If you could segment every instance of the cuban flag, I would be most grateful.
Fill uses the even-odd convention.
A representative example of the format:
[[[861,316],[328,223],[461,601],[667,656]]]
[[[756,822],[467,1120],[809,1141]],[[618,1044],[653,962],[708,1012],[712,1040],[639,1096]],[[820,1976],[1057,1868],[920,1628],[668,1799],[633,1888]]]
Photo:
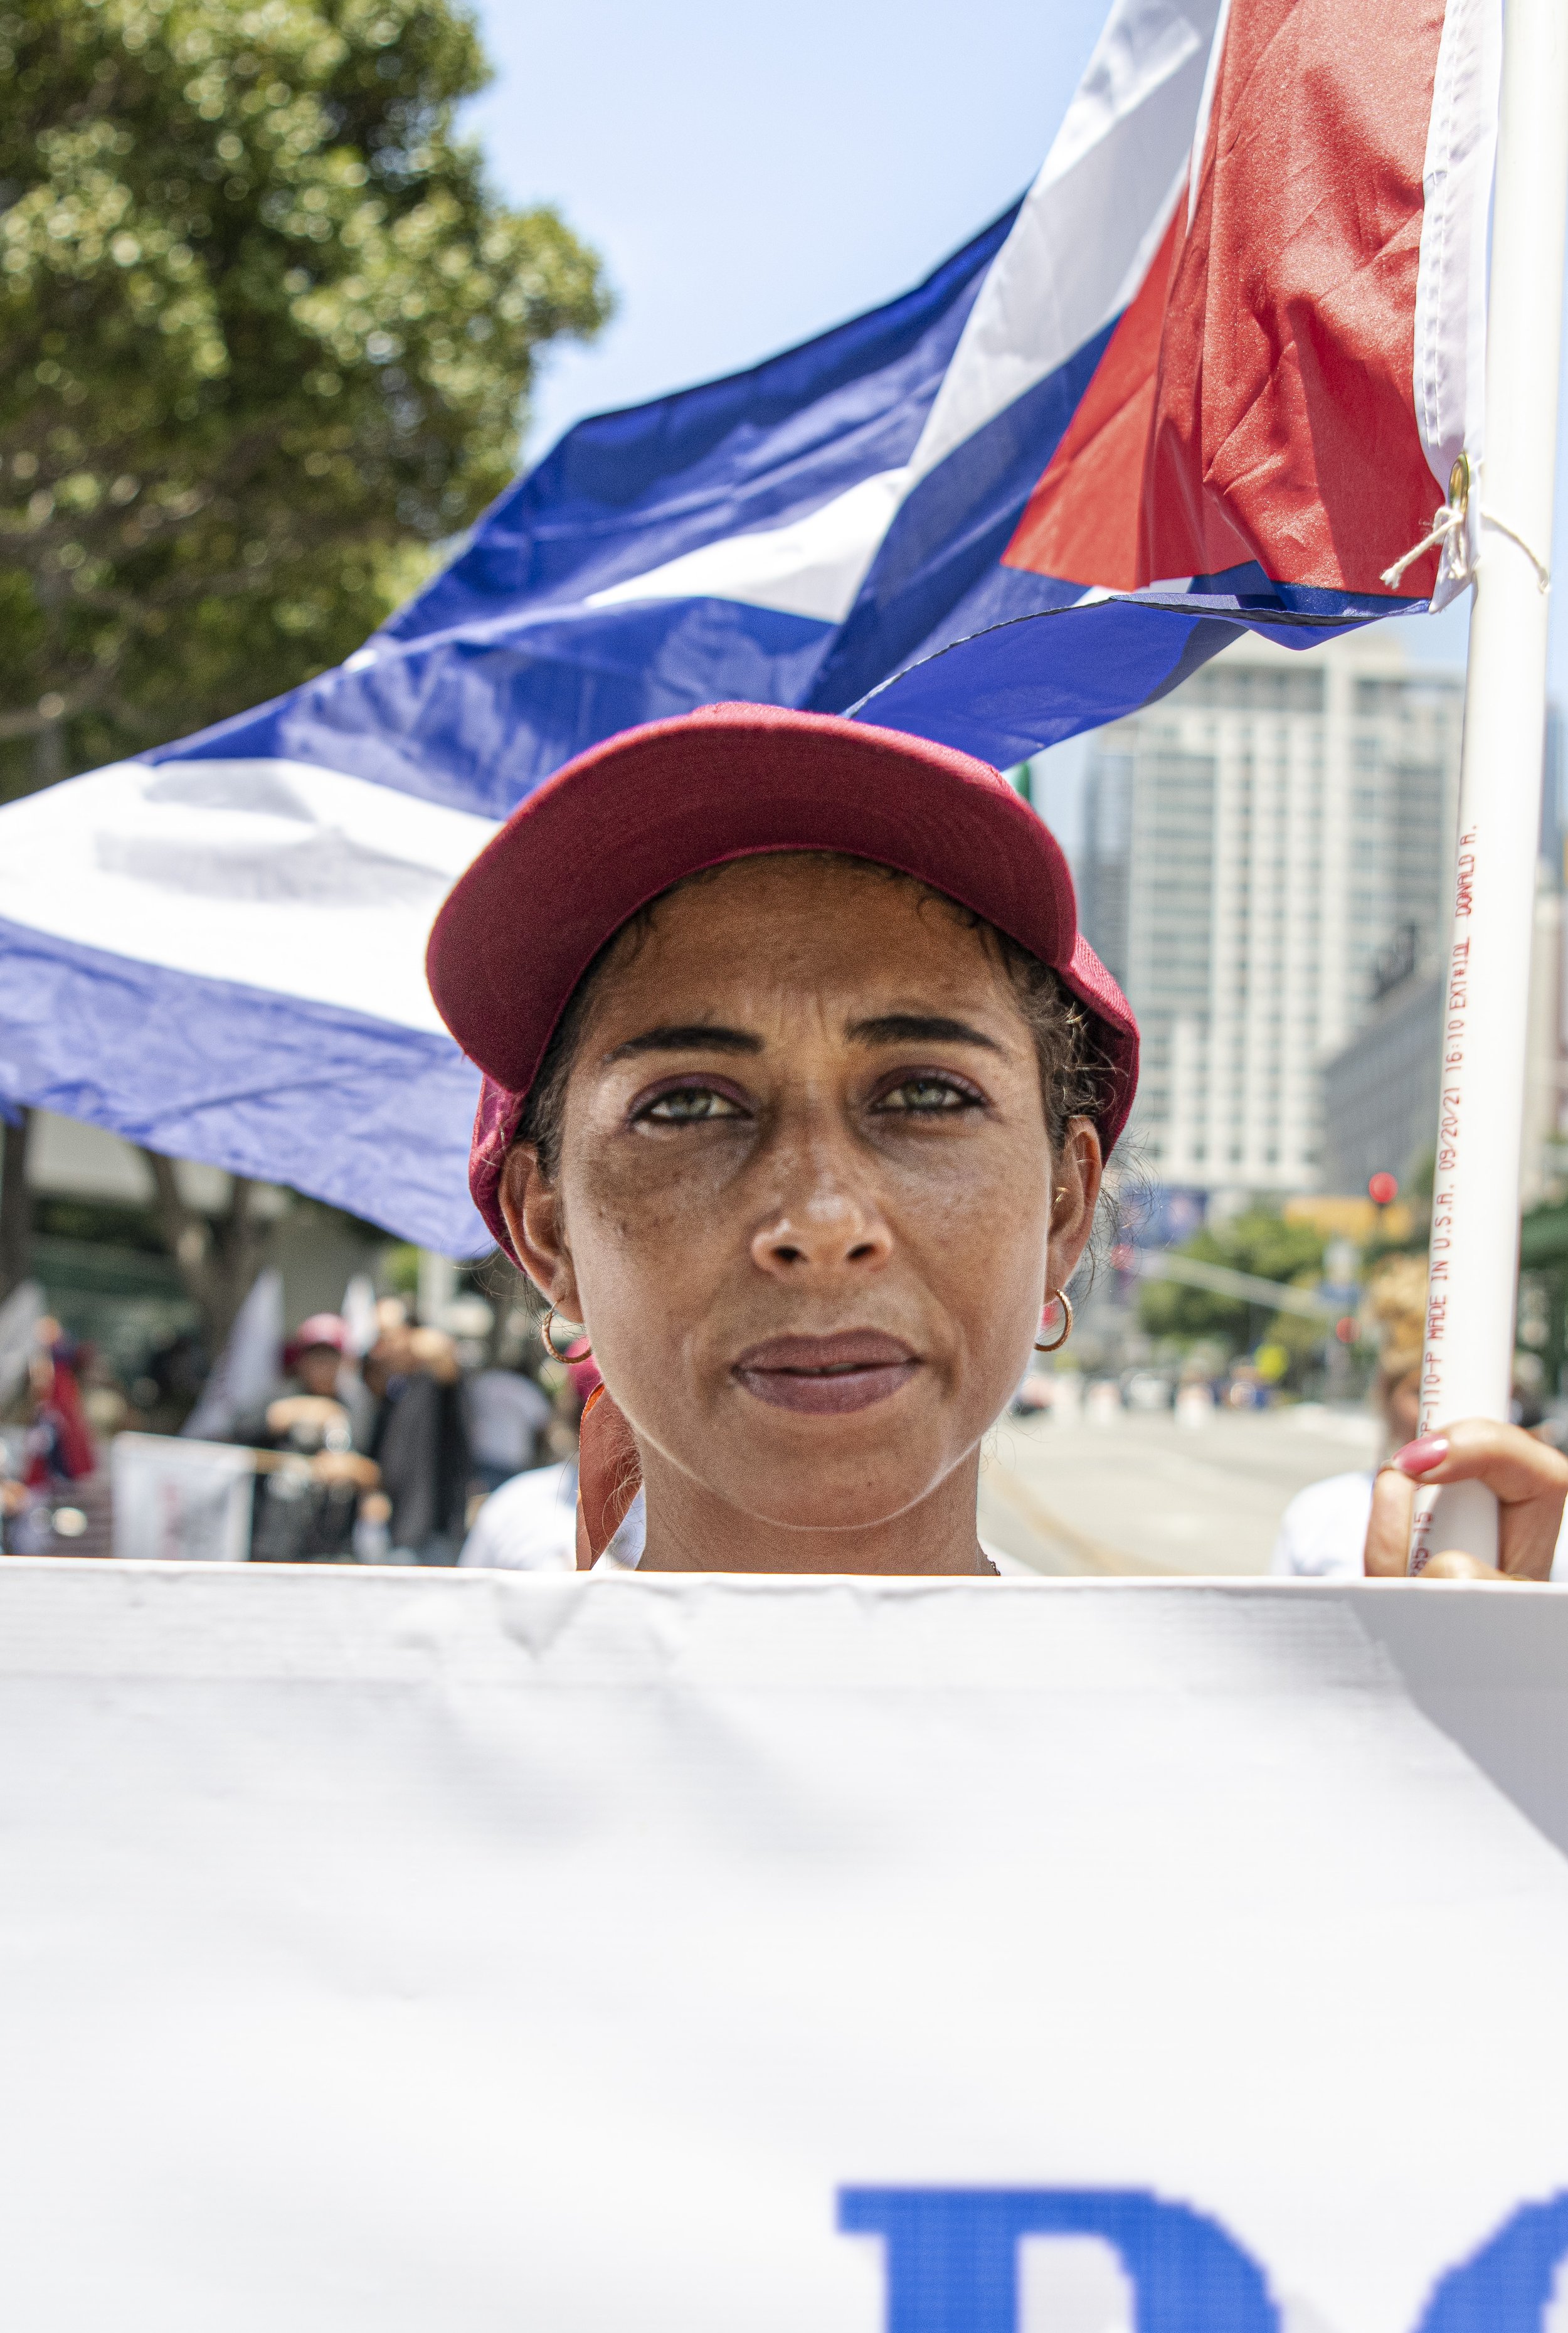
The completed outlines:
[[[465,1154],[478,1080],[439,1024],[422,976],[425,936],[445,889],[517,802],[579,749],[629,725],[731,697],[848,713],[960,745],[1002,766],[1158,697],[1248,625],[1295,648],[1368,619],[1441,602],[1465,571],[1458,532],[1399,565],[1429,533],[1457,456],[1480,454],[1485,253],[1500,66],[1500,0],[1118,0],[1038,178],[1025,197],[905,296],[739,375],[579,425],[499,500],[449,568],[340,667],[255,711],[0,811],[0,1094],[93,1121],[161,1150],[292,1185],[455,1255],[489,1244],[465,1193]]]

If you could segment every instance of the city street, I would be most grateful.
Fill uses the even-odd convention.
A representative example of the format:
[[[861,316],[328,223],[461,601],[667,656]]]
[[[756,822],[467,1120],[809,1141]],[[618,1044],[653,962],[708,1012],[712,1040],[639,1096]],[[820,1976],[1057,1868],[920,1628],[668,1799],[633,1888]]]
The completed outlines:
[[[1304,1406],[1277,1411],[1218,1412],[1199,1427],[1179,1425],[1171,1412],[1119,1412],[1106,1422],[1056,1423],[1047,1413],[1027,1419],[1003,1418],[989,1438],[980,1480],[980,1530],[984,1540],[1037,1571],[1056,1575],[1259,1574],[1267,1570],[1280,1516],[1290,1497],[1312,1481],[1374,1464],[1379,1431],[1369,1414]]]

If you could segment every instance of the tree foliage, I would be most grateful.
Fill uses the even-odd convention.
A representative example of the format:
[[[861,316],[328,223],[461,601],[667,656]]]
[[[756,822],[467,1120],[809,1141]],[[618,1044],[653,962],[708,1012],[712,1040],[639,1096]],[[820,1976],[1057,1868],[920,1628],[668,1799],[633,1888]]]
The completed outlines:
[[[1273,1210],[1255,1206],[1219,1225],[1203,1229],[1174,1252],[1264,1280],[1310,1285],[1321,1276],[1324,1247],[1321,1234],[1309,1224],[1289,1221]],[[1140,1322],[1151,1335],[1192,1341],[1216,1339],[1236,1352],[1248,1348],[1268,1317],[1261,1306],[1171,1281],[1150,1281],[1140,1291]],[[1286,1314],[1270,1329],[1270,1335],[1285,1321],[1284,1340],[1293,1349],[1300,1335]],[[1311,1342],[1321,1341],[1321,1332],[1308,1328]]]
[[[340,660],[427,570],[431,547],[468,525],[512,475],[537,352],[561,335],[591,335],[609,312],[600,265],[550,208],[509,211],[487,188],[475,149],[456,139],[454,110],[487,76],[473,25],[449,0],[0,0],[0,324],[8,360],[0,384],[0,792],[99,763],[244,708]]]

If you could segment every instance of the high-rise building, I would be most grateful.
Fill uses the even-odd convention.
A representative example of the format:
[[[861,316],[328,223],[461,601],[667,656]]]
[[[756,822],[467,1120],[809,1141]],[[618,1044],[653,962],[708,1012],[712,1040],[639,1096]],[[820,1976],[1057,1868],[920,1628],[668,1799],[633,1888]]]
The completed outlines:
[[[1335,1191],[1360,1192],[1375,1171],[1391,1171],[1403,1181],[1430,1166],[1436,1143],[1446,983],[1441,972],[1411,972],[1375,999],[1370,1017],[1323,1066],[1324,1118],[1324,1179]],[[1564,1155],[1564,1102],[1568,1098],[1568,1059],[1564,1052],[1564,901],[1558,865],[1544,852],[1538,869],[1526,1016],[1526,1077],[1521,1132],[1520,1205],[1525,1211],[1562,1192]],[[1544,818],[1544,838],[1553,839]]]
[[[1411,666],[1391,622],[1299,655],[1248,635],[1160,702],[1096,734],[1088,764],[1079,886],[1085,931],[1123,984],[1144,1030],[1144,1068],[1133,1133],[1140,1155],[1160,1182],[1212,1189],[1296,1192],[1321,1183],[1321,1064],[1364,1023],[1380,994],[1437,965],[1447,926],[1463,694],[1458,674]]]

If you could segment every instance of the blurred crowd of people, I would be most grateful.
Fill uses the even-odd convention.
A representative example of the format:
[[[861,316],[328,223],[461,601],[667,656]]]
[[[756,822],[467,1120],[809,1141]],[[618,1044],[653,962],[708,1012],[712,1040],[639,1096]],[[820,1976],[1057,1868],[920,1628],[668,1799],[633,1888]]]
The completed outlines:
[[[387,1298],[377,1306],[374,1341],[361,1358],[353,1355],[347,1324],[339,1314],[316,1314],[300,1324],[285,1352],[286,1378],[265,1404],[235,1418],[230,1437],[259,1453],[251,1548],[253,1560],[286,1562],[334,1560],[449,1565],[460,1560],[574,1561],[576,1423],[588,1389],[581,1365],[541,1363],[536,1376],[518,1358],[509,1366],[490,1359],[473,1340],[414,1320],[399,1299]],[[499,1531],[493,1516],[480,1533],[483,1543],[508,1540],[507,1554],[469,1555],[480,1515],[496,1503],[548,1515],[561,1501],[569,1477],[569,1527],[543,1532],[550,1544],[518,1557],[511,1545],[521,1534]]]
[[[255,1453],[248,1555],[263,1562],[359,1562],[571,1569],[576,1560],[577,1421],[598,1375],[587,1352],[535,1358],[523,1335],[502,1339],[457,1332],[491,1324],[490,1307],[470,1298],[467,1308],[483,1318],[446,1327],[420,1322],[399,1298],[377,1302],[372,1326],[356,1340],[341,1313],[319,1312],[301,1320],[281,1353],[279,1372],[266,1395],[231,1412],[217,1428],[192,1420],[199,1433]],[[0,1551],[14,1554],[110,1552],[108,1475],[82,1388],[94,1358],[45,1315],[24,1323],[20,1361],[0,1404]],[[104,1398],[100,1426],[112,1430],[126,1412],[122,1397],[110,1416]],[[88,1547],[88,1512],[96,1506],[101,1524]]]

